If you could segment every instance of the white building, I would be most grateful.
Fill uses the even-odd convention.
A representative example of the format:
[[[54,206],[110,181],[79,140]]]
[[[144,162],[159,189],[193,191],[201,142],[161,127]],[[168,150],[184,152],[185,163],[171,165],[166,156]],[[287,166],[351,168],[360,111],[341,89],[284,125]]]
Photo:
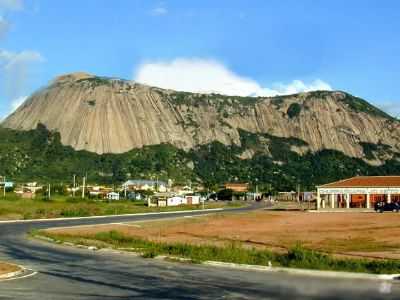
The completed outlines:
[[[174,196],[172,197],[167,199],[167,206],[177,206],[186,204],[186,199],[184,197],[180,196]]]
[[[400,176],[359,176],[323,185],[317,187],[317,209],[321,209],[328,208],[332,209],[337,208],[373,208],[376,202],[383,201],[388,203],[393,202],[400,202]]]
[[[120,197],[119,193],[113,192],[109,192],[111,193],[108,193],[106,197],[107,197],[108,200],[119,200],[120,198]]]
[[[185,204],[192,205],[196,205],[200,204],[200,196],[196,195],[186,195],[185,198]]]

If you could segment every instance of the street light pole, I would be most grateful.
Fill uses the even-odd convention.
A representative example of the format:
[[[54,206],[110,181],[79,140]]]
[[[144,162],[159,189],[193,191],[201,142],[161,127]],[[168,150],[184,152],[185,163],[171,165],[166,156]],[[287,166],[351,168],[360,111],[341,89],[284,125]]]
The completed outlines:
[[[85,183],[86,177],[83,177],[83,181],[82,192],[82,199],[84,199],[85,195]]]
[[[73,178],[73,198],[75,198],[75,194],[76,182],[76,176],[74,173]]]

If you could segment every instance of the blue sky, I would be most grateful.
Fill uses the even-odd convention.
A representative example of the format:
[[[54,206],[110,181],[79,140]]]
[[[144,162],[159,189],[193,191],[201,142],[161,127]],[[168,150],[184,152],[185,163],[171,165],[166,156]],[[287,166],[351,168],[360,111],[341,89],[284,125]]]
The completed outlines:
[[[134,79],[145,83],[185,90],[217,91],[229,94],[245,94],[264,95],[322,88],[348,91],[382,107],[395,115],[400,114],[400,97],[397,90],[400,85],[400,1],[341,1],[305,0],[255,1],[204,1],[66,0],[0,0],[0,116],[5,116],[26,96],[58,75],[76,71],[86,71],[94,74]]]

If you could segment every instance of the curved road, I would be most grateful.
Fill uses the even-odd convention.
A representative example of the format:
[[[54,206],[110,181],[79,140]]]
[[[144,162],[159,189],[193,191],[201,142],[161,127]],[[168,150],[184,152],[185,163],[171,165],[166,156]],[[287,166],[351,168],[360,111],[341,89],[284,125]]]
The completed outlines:
[[[146,220],[171,217],[202,214],[202,212],[186,212],[172,215],[119,216],[91,219],[47,221],[43,222],[7,223],[0,224],[0,260],[8,260],[25,266],[39,272],[35,276],[9,281],[0,282],[0,299],[170,299],[349,299],[400,299],[400,283],[368,280],[356,280],[321,278],[275,273],[235,270],[198,265],[175,263],[137,257],[127,254],[120,254],[104,251],[93,252],[89,250],[70,248],[29,239],[25,235],[31,229],[102,223]]]

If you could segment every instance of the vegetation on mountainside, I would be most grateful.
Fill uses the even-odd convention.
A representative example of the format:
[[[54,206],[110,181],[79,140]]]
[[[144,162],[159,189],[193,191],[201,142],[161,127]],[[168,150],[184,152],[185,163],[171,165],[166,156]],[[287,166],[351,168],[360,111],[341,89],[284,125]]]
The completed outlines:
[[[293,118],[297,117],[300,114],[302,107],[299,103],[292,103],[289,107],[287,111],[288,116],[292,119]]]
[[[360,145],[362,146],[364,154],[365,154],[365,158],[369,160],[378,159],[385,156],[385,154],[390,153],[392,153],[391,148],[391,146],[380,143],[376,144],[364,142],[361,142]]]
[[[344,92],[345,96],[345,97],[338,100],[347,104],[349,108],[356,112],[362,112],[370,114],[374,116],[385,118],[390,120],[394,120],[396,118],[394,118],[383,111],[372,105],[363,99],[354,96]]]
[[[33,181],[58,183],[69,182],[74,174],[81,177],[87,174],[89,182],[117,184],[129,178],[173,179],[175,183],[203,182],[207,188],[212,189],[226,181],[242,181],[259,184],[260,190],[270,189],[279,190],[295,190],[299,183],[303,189],[312,189],[316,185],[356,175],[378,175],[397,174],[400,167],[399,156],[378,167],[369,165],[361,159],[351,158],[338,151],[327,150],[301,155],[294,151],[292,147],[300,147],[308,145],[303,141],[293,138],[282,138],[264,134],[256,134],[240,130],[241,144],[229,146],[216,142],[200,146],[187,152],[169,144],[147,146],[121,154],[106,154],[100,155],[86,151],[76,151],[71,147],[62,145],[59,133],[48,131],[44,126],[39,124],[36,130],[26,131],[18,131],[0,128],[0,166],[1,174],[15,181]],[[254,154],[251,158],[241,160],[240,155],[247,150],[251,150]]]
[[[112,84],[112,82],[110,78],[97,76],[92,76],[94,77],[83,78],[76,81],[78,83],[82,82],[86,82],[90,84],[90,86],[94,88],[95,87],[103,85],[107,85]]]
[[[211,187],[225,181],[244,181],[253,183],[258,182],[261,190],[265,190],[271,187],[275,190],[295,190],[299,183],[302,189],[308,190],[313,188],[317,185],[359,175],[382,175],[397,174],[400,167],[400,161],[393,159],[378,167],[370,165],[360,159],[349,157],[340,152],[332,150],[324,150],[314,153],[308,152],[303,156],[291,150],[292,146],[304,145],[304,142],[296,139],[289,139],[240,132],[245,145],[258,145],[266,143],[270,153],[263,151],[256,152],[252,158],[244,160],[238,157],[244,150],[243,146],[226,146],[217,142],[202,146],[191,152],[195,166],[194,172],[204,181],[206,186]],[[268,142],[264,142],[259,139],[264,139],[269,137]]]
[[[207,105],[211,104],[216,105],[221,111],[223,107],[231,107],[236,108],[246,106],[252,106],[259,102],[263,98],[255,97],[230,96],[212,93],[210,94],[199,94],[187,92],[181,92],[176,91],[172,93],[167,95],[164,91],[156,89],[155,91],[159,93],[163,97],[167,96],[169,101],[175,105],[181,106],[179,105],[193,106],[197,107],[203,105]]]
[[[119,183],[128,177],[153,178],[157,176],[161,179],[173,178],[180,182],[190,179],[193,171],[185,165],[190,163],[184,151],[169,145],[164,144],[136,149],[123,154],[106,154],[100,155],[86,151],[75,151],[72,147],[62,145],[59,133],[48,131],[45,126],[39,124],[36,130],[26,131],[16,131],[0,127],[0,169],[3,175],[18,181],[40,181],[55,182],[70,181],[73,175],[82,176],[87,174],[89,182],[108,183]]]

